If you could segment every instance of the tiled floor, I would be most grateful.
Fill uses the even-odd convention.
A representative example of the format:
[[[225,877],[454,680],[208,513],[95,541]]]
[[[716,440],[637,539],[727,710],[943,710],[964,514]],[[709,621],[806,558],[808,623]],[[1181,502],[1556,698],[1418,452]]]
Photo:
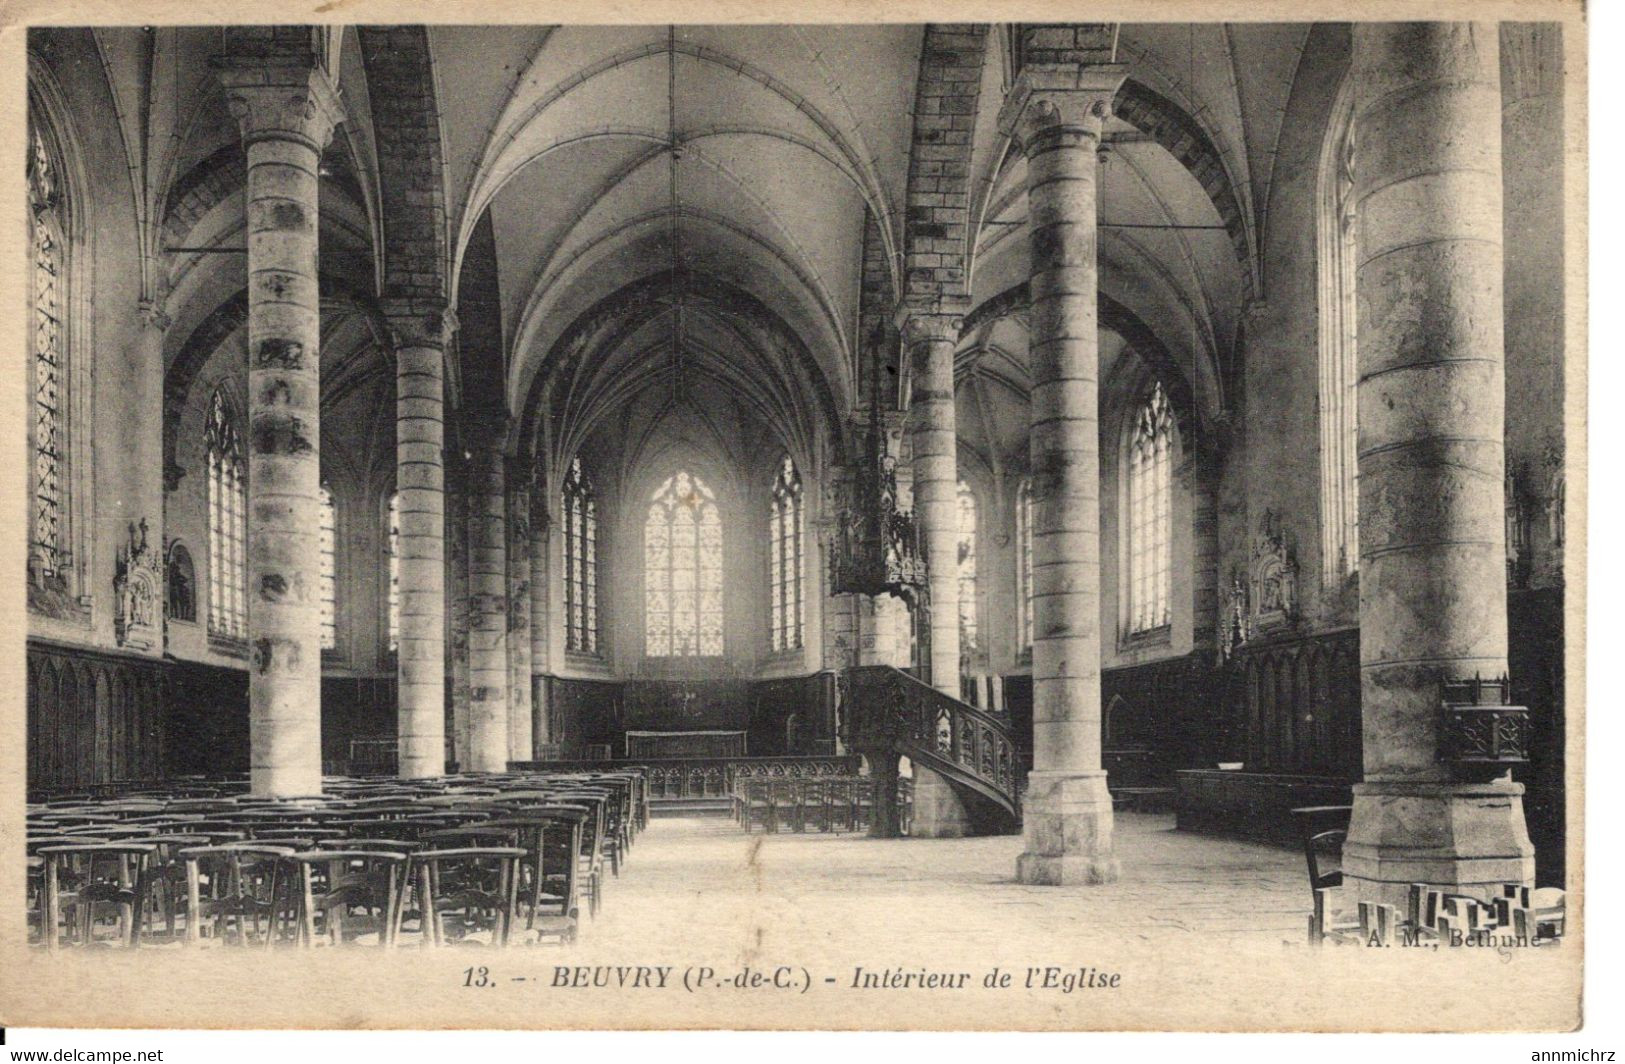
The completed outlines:
[[[1301,857],[1289,850],[1174,831],[1171,815],[1118,814],[1116,839],[1123,874],[1116,884],[1092,887],[1026,887],[1013,881],[1020,836],[943,840],[878,840],[849,835],[745,833],[726,819],[658,819],[638,840],[620,877],[607,883],[602,913],[582,928],[583,951],[635,942],[645,949],[693,955],[698,946],[760,955],[793,944],[799,956],[808,942],[824,943],[836,955],[848,954],[853,943],[876,942],[904,957],[951,936],[963,947],[1025,957],[1059,937],[1175,946],[1195,939],[1274,944],[1302,939],[1309,898]]]

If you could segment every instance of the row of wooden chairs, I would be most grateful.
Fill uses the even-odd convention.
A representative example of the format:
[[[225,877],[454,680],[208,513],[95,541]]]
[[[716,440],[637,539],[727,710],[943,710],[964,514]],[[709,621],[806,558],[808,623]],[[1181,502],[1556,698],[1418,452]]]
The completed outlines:
[[[785,778],[740,780],[731,796],[732,817],[747,832],[804,832],[815,831],[836,833],[869,829],[876,815],[876,781],[870,777],[852,776],[833,776],[799,779]],[[906,779],[898,783],[898,805],[900,821],[906,834],[912,789]]]
[[[1520,884],[1505,884],[1491,897],[1476,897],[1439,890],[1424,884],[1409,885],[1405,908],[1362,900],[1352,909],[1338,907],[1338,890],[1318,887],[1314,893],[1314,907],[1308,919],[1309,945],[1410,946],[1475,946],[1542,947],[1560,944],[1566,928],[1566,894],[1560,888],[1533,888]]]
[[[248,945],[352,943],[363,938],[388,949],[408,939],[430,946],[481,936],[504,945],[521,929],[526,941],[575,940],[582,894],[591,917],[601,905],[605,875],[616,876],[633,840],[648,823],[648,790],[639,770],[609,773],[473,774],[427,781],[331,779],[322,798],[284,801],[251,798],[230,782],[188,785],[181,794],[144,793],[108,801],[57,800],[28,808],[29,913],[32,936],[43,947],[207,942]]]

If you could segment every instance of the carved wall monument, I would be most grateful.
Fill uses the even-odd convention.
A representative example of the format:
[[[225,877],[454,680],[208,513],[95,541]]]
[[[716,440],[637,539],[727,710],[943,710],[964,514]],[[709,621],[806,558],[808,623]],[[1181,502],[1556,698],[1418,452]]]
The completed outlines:
[[[115,636],[120,646],[142,650],[161,647],[163,642],[164,564],[159,552],[148,544],[148,522],[144,518],[138,523],[130,523],[128,543],[118,552],[114,581],[115,605]]]

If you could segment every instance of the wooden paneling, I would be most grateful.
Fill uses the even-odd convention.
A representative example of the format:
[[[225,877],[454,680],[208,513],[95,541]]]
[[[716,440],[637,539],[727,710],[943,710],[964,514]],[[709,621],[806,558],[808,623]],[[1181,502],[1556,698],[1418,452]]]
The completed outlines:
[[[104,785],[159,778],[164,772],[164,662],[151,659],[88,650],[29,640],[26,654],[28,777],[29,791]]]
[[[1221,759],[1243,761],[1246,771],[1324,776],[1341,779],[1357,779],[1361,772],[1359,638],[1357,629],[1240,647],[1224,671],[1224,704],[1227,710],[1222,746],[1226,753]]]

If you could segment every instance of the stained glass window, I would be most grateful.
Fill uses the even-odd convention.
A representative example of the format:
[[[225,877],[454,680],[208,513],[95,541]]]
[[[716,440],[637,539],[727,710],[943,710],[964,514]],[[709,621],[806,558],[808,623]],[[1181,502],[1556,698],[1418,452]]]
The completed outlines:
[[[32,552],[44,575],[57,574],[66,558],[65,389],[66,374],[64,338],[65,229],[63,223],[60,171],[39,130],[31,127],[28,169],[30,197],[31,258],[33,315],[32,366],[33,402],[31,428],[33,454],[31,526]]]
[[[596,564],[597,524],[595,489],[578,456],[572,462],[563,484],[563,488],[566,645],[569,650],[594,654],[599,652]]]
[[[1131,634],[1155,629],[1170,623],[1169,594],[1171,528],[1171,460],[1175,427],[1169,402],[1161,385],[1156,383],[1137,415],[1129,454],[1127,544],[1129,563],[1129,613]]]
[[[645,576],[646,654],[656,657],[719,656],[723,653],[722,537],[720,513],[711,490],[698,478],[684,471],[669,476],[653,494],[645,525]]]
[[[800,649],[803,644],[803,490],[801,480],[792,460],[787,454],[783,459],[773,488],[770,515],[770,644],[773,651]]]
[[[958,603],[961,653],[973,650],[978,646],[977,603],[977,562],[976,549],[977,527],[977,506],[974,494],[966,482],[959,481],[957,491],[958,533],[957,548],[958,576]]]
[[[399,494],[397,490],[389,495],[387,505],[387,541],[388,563],[387,622],[388,650],[397,653],[399,645],[400,617],[399,514]]]
[[[324,484],[320,490],[320,529],[319,534],[320,574],[321,646],[325,651],[336,648],[336,509],[332,491]]]
[[[211,399],[205,432],[208,472],[210,598],[209,605],[209,633],[234,639],[246,639],[246,468],[238,421],[223,393],[217,389]]]
[[[1023,479],[1018,490],[1016,515],[1017,527],[1017,547],[1019,554],[1018,591],[1021,609],[1020,645],[1026,649],[1032,646],[1034,635],[1034,615],[1032,493],[1031,479]]]

